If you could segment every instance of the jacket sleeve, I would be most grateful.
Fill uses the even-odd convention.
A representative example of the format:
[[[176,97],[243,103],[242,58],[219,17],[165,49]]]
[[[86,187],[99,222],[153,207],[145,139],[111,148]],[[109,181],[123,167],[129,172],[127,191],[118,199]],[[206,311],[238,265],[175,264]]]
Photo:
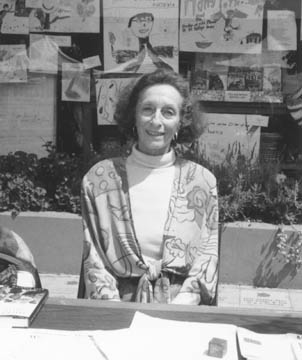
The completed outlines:
[[[216,182],[216,178],[215,181],[214,186],[211,187],[209,193],[209,199],[206,206],[204,226],[201,230],[200,245],[188,247],[188,255],[191,260],[191,267],[187,277],[184,282],[179,292],[172,302],[175,304],[187,304],[196,305],[203,304],[208,305],[212,304],[215,297],[218,274],[218,203]]]
[[[120,300],[119,293],[117,286],[116,278],[106,269],[106,255],[104,251],[104,237],[100,229],[98,216],[99,216],[96,210],[96,200],[91,190],[90,185],[86,177],[84,177],[82,182],[81,195],[82,217],[84,233],[83,260],[83,272],[85,288],[85,298],[108,300]]]

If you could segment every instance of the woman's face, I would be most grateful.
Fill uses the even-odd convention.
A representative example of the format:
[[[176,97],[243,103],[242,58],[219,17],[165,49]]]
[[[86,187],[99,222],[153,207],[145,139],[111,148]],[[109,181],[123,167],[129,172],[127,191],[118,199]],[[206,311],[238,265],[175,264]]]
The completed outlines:
[[[156,156],[161,155],[169,151],[171,142],[180,125],[180,116],[183,98],[177,89],[170,85],[164,84],[160,84],[158,85],[153,85],[143,90],[139,97],[136,108],[135,117],[136,115],[136,125],[138,136],[138,149],[145,154]]]

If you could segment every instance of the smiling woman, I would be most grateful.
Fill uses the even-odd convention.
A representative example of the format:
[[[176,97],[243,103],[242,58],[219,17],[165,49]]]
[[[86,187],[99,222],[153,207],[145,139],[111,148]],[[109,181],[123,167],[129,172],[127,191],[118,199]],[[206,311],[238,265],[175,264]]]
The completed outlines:
[[[148,155],[162,155],[168,152],[173,138],[177,133],[180,123],[180,112],[183,99],[180,93],[173,86],[165,84],[159,84],[145,89],[141,94],[136,109],[136,127],[138,135],[138,149],[142,152]]]
[[[80,295],[90,298],[129,301],[183,304],[212,304],[215,296],[217,277],[218,253],[218,214],[216,180],[212,173],[200,165],[177,157],[172,144],[182,139],[184,132],[192,138],[199,135],[197,126],[189,100],[187,83],[176,73],[163,70],[158,70],[141,77],[126,89],[117,106],[115,118],[119,126],[126,136],[134,140],[131,154],[126,158],[116,158],[104,160],[94,165],[84,177],[82,184],[82,210],[84,229],[83,274],[85,293]]]

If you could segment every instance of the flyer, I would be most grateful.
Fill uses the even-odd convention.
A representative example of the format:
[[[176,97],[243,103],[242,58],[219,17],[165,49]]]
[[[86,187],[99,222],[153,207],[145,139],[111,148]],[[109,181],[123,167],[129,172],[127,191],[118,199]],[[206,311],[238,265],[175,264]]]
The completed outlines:
[[[0,45],[0,83],[10,83],[27,82],[27,77],[28,59],[25,45],[19,44],[21,45]]]
[[[56,106],[56,79],[54,75],[31,74],[26,83],[11,83],[10,86],[0,86],[0,154],[6,154],[10,152],[14,152],[18,150],[37,154],[37,156],[47,156],[47,152],[43,145],[48,141],[55,142]]]
[[[286,10],[272,10],[267,12],[268,25],[267,26],[267,45],[269,50],[279,51],[288,50],[297,50],[297,29],[295,16],[295,12]]]
[[[34,72],[46,73],[51,74],[56,74],[58,71],[58,51],[59,47],[52,37],[46,36],[42,34],[30,34],[29,58],[30,62],[29,67],[29,71]]]

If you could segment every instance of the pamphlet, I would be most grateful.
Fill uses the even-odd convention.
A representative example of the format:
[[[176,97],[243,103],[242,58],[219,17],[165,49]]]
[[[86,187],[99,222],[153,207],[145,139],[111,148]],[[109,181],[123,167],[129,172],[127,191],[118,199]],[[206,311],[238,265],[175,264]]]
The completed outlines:
[[[45,302],[48,296],[48,289],[28,288],[16,286],[14,287],[4,286],[4,285],[0,287],[0,327],[28,327],[32,322],[35,317],[38,313]]]

